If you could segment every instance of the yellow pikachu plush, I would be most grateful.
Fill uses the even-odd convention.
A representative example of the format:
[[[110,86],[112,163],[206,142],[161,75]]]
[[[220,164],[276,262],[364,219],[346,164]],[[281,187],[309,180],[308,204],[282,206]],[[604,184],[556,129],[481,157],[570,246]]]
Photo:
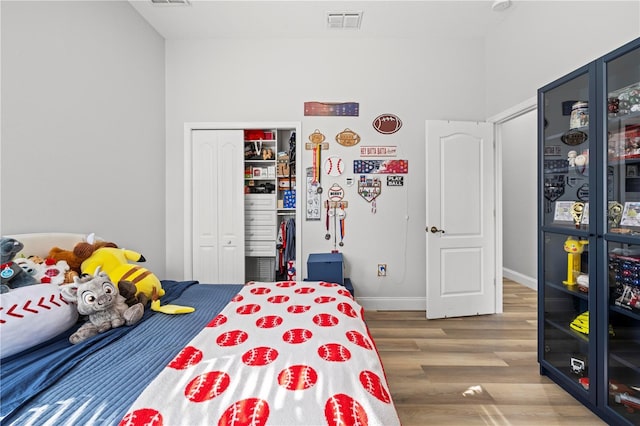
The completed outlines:
[[[136,262],[142,262],[146,261],[143,255],[134,251],[121,248],[104,247],[96,250],[85,260],[82,262],[81,269],[82,273],[93,275],[99,266],[103,272],[107,273],[111,280],[116,283],[123,280],[132,282],[137,287],[137,294],[143,293],[150,301],[155,287],[158,296],[162,296],[166,293],[162,288],[160,281],[152,272],[138,265],[128,263],[129,261]]]

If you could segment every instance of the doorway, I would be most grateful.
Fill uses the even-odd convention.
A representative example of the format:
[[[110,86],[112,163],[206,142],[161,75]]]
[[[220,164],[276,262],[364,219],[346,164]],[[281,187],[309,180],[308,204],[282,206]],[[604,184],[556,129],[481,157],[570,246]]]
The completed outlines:
[[[495,126],[496,147],[498,154],[498,181],[499,185],[496,210],[502,224],[496,231],[502,234],[498,236],[502,273],[505,278],[515,281],[537,291],[537,155],[537,99],[534,97],[489,119]]]

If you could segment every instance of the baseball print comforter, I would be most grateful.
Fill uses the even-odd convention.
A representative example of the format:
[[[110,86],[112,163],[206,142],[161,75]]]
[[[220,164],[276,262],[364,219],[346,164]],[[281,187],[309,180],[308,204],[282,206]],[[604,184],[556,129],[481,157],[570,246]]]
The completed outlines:
[[[363,318],[363,310],[343,286],[327,282],[286,281],[272,283],[254,282],[245,286],[218,315],[213,318],[156,377],[128,410],[120,425],[231,425],[235,426],[290,425],[342,425],[378,425],[391,426],[400,424],[377,351]]]

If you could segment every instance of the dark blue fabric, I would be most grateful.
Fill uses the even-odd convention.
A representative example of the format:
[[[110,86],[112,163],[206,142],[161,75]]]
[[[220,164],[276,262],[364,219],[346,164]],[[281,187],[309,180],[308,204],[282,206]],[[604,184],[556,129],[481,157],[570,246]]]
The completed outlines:
[[[140,322],[130,327],[120,327],[98,335],[79,344],[71,345],[67,338],[75,331],[76,327],[43,344],[2,360],[0,366],[0,422],[5,425],[22,423],[28,419],[36,424],[41,422],[28,417],[36,414],[42,422],[54,415],[57,423],[66,418],[70,424],[82,424],[99,419],[100,424],[116,424],[140,392],[155,376],[228,302],[240,289],[242,285],[201,285],[194,281],[179,282],[173,281],[162,281],[166,294],[161,298],[162,304],[174,304],[196,307],[196,312],[180,315],[168,315],[147,310]],[[38,406],[38,410],[27,410]]]

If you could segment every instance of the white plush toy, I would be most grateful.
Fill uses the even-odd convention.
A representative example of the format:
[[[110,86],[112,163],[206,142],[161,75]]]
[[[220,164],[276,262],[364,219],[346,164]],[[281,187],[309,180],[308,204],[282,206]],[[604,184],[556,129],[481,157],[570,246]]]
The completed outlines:
[[[33,258],[19,258],[15,259],[15,263],[19,265],[22,269],[34,278],[38,283],[59,285],[65,283],[65,273],[71,269],[65,260],[56,261],[52,259],[48,258],[40,262],[35,262],[34,260],[40,260],[40,258]]]

